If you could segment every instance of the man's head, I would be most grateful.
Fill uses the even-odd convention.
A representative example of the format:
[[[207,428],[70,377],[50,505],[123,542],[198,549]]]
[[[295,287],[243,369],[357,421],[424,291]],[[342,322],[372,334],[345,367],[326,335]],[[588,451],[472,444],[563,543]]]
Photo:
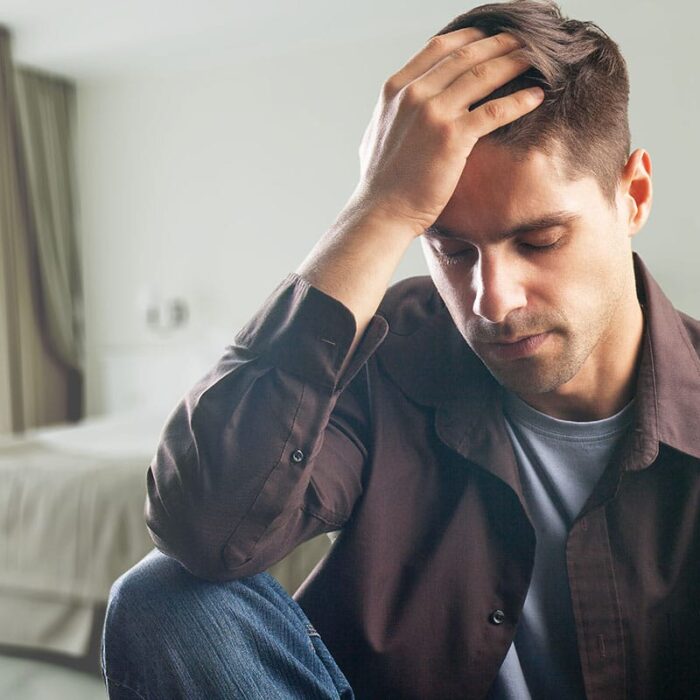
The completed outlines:
[[[473,106],[472,109],[492,99],[535,85],[544,87],[545,101],[535,110],[489,134],[487,139],[523,152],[534,147],[546,153],[558,147],[567,176],[571,179],[583,175],[591,175],[597,180],[605,196],[612,202],[619,174],[627,160],[630,149],[628,114],[629,81],[625,62],[616,43],[596,24],[565,18],[552,0],[514,0],[510,2],[481,5],[454,19],[436,35],[472,26],[492,35],[505,31],[520,39],[524,46],[522,50],[532,67]]]
[[[518,0],[512,3],[485,6],[460,17],[448,27],[460,28],[462,17],[493,32],[507,30],[520,38],[538,55],[537,31],[545,31],[548,80],[544,104],[478,142],[469,156],[457,188],[441,215],[421,239],[431,275],[458,329],[494,375],[505,386],[527,398],[557,391],[572,398],[601,390],[600,383],[628,382],[641,333],[641,313],[637,302],[630,239],[646,222],[651,204],[651,167],[648,154],[640,149],[630,156],[626,118],[627,84],[624,63],[610,40],[581,24],[562,19],[553,4]],[[553,69],[556,42],[566,43],[562,37],[570,37],[571,43],[562,53],[565,63]],[[524,86],[521,77],[493,95],[498,96]],[[522,16],[530,19],[525,32],[513,18]],[[596,94],[594,77],[602,72],[601,95]],[[606,134],[615,131],[620,142],[606,143]],[[578,161],[573,161],[572,143],[583,151]],[[623,123],[611,124],[609,108]],[[612,95],[616,83],[621,84],[621,95]],[[524,344],[511,341],[535,335]],[[571,60],[574,55],[584,62],[585,68]],[[543,81],[527,72],[525,80]],[[605,129],[592,116],[599,113]],[[598,41],[605,49],[590,49]]]

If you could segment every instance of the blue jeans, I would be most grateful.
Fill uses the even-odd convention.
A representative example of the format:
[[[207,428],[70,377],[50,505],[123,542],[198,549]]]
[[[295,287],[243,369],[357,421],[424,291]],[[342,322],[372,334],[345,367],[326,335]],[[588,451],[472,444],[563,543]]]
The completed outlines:
[[[213,583],[194,577],[176,561],[154,549],[142,560],[118,579],[111,588],[102,641],[102,667],[110,698],[122,700],[146,699],[231,700],[354,700],[353,691],[323,642],[299,606],[273,577],[266,573],[224,583]]]

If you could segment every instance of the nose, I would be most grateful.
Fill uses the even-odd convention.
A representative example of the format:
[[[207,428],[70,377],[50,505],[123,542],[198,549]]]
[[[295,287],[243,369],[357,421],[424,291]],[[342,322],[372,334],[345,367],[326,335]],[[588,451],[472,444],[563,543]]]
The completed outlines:
[[[526,294],[517,265],[513,264],[509,265],[506,260],[496,260],[495,256],[481,254],[478,261],[472,268],[472,285],[474,293],[473,313],[492,323],[501,323],[513,310],[526,306]]]

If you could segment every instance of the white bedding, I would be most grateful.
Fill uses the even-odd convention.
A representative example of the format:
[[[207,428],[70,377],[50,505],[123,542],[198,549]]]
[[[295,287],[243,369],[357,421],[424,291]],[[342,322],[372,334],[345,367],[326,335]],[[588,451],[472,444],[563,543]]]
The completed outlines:
[[[34,438],[43,445],[86,455],[99,455],[116,458],[141,457],[145,455],[152,456],[157,446],[159,437],[168,415],[154,409],[127,412],[86,420],[74,425],[61,425],[30,432],[26,435]]]
[[[78,656],[86,653],[95,605],[106,601],[112,582],[153,548],[144,523],[145,473],[155,451],[166,416],[152,411],[135,411],[130,413],[87,420],[79,425],[31,431],[21,438],[0,439],[0,643],[61,652]]]

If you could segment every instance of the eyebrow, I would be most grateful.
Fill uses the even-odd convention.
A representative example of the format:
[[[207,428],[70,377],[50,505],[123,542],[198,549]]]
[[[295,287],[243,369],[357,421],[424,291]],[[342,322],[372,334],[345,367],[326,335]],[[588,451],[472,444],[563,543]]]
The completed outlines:
[[[500,241],[509,239],[519,235],[525,234],[559,226],[566,226],[580,219],[581,215],[575,212],[563,211],[556,211],[519,224],[512,228],[496,235],[495,240]],[[438,237],[448,239],[467,240],[464,235],[461,235],[450,229],[439,225],[434,224],[425,230],[424,235],[431,237]]]

